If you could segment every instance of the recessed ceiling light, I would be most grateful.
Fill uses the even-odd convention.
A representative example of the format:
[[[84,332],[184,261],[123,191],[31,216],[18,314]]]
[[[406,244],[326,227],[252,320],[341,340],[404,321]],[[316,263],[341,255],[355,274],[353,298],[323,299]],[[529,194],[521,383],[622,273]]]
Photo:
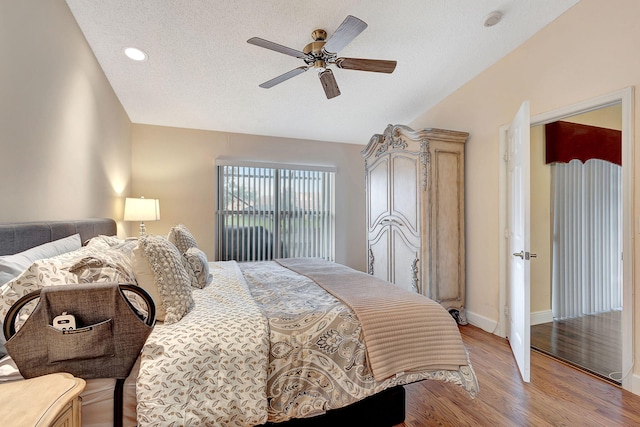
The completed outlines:
[[[133,47],[129,47],[124,49],[124,52],[126,56],[133,60],[138,61],[143,61],[147,59],[147,54],[143,51],[139,49]]]
[[[499,23],[502,17],[502,13],[499,11],[493,11],[486,16],[484,22],[484,26],[487,27],[491,27]]]

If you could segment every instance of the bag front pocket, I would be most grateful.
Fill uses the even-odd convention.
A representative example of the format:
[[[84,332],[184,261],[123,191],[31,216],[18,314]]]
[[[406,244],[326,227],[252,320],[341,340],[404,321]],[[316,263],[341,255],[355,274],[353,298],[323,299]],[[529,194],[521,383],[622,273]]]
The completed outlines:
[[[49,363],[60,362],[70,360],[80,360],[106,356],[115,356],[115,349],[111,318],[102,322],[92,325],[68,331],[62,331],[48,325],[47,332],[48,359]]]

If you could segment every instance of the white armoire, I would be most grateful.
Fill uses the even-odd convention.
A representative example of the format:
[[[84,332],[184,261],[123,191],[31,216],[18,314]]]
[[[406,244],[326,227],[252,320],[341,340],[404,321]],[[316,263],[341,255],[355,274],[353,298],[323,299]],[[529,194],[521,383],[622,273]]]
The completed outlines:
[[[438,129],[413,130],[404,125],[388,125],[383,134],[375,134],[361,154],[365,157],[366,183],[366,212],[368,273],[391,282],[403,288],[423,294],[440,303],[462,324],[467,323],[464,311],[465,297],[464,189],[464,146],[469,133]]]

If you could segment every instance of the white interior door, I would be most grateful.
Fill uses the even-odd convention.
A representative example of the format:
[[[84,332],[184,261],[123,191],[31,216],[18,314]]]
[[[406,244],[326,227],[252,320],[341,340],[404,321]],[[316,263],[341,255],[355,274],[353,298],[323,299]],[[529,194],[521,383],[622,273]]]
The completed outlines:
[[[508,318],[509,322],[508,335],[510,345],[524,381],[529,383],[530,377],[530,270],[529,266],[530,254],[530,118],[529,101],[524,101],[508,130],[507,185],[507,207],[509,263],[508,283],[509,299]]]

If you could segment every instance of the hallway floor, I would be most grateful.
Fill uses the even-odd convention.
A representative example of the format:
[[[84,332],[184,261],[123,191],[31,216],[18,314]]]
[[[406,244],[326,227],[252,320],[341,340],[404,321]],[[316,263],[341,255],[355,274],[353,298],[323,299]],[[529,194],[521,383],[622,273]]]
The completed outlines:
[[[531,326],[531,347],[534,349],[580,368],[614,383],[620,384],[621,374],[621,325],[622,311],[614,311]]]

